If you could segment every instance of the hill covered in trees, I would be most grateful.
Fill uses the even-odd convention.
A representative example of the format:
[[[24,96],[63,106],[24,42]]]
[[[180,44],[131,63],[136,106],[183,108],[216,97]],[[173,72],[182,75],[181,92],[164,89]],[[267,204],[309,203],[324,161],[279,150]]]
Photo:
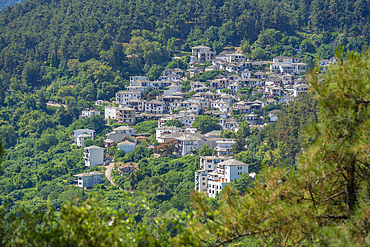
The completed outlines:
[[[0,15],[0,66],[1,104],[4,99],[4,92],[13,82],[13,87],[18,84],[25,83],[29,86],[49,85],[51,81],[44,78],[47,74],[45,67],[61,68],[63,73],[52,78],[61,77],[70,66],[77,61],[82,63],[92,59],[105,63],[126,80],[129,75],[148,73],[154,73],[165,66],[170,61],[170,57],[178,50],[189,51],[189,46],[204,44],[213,46],[216,51],[223,45],[239,46],[253,59],[268,59],[277,55],[294,55],[298,50],[306,63],[316,57],[328,58],[334,55],[334,48],[340,44],[351,50],[361,50],[369,40],[370,21],[369,7],[366,1],[279,1],[273,0],[259,1],[255,0],[235,1],[179,1],[175,3],[168,1],[128,1],[112,0],[104,1],[30,0],[22,4],[5,8]]]
[[[0,10],[1,10],[5,8],[10,5],[13,5],[18,3],[22,3],[24,1],[20,0],[2,0],[0,3]]]

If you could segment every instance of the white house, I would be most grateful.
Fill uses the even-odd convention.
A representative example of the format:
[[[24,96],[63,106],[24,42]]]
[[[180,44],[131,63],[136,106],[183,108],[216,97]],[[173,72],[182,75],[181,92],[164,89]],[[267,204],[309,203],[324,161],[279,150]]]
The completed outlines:
[[[201,105],[198,103],[193,103],[187,108],[196,114],[197,115],[199,115],[201,113],[202,109]]]
[[[125,153],[129,153],[133,151],[134,151],[135,147],[136,147],[135,143],[129,141],[126,141],[122,142],[118,144],[118,148],[119,150],[123,150]]]
[[[273,59],[273,64],[270,65],[270,70],[273,71],[279,71],[280,69],[280,65],[285,64],[289,64],[293,63],[293,59],[292,57],[284,56],[279,56],[274,58]]]
[[[186,135],[184,133],[184,135],[175,139],[176,144],[177,142],[177,146],[178,146],[182,156],[183,156],[187,155],[191,153],[191,150],[197,150],[199,146],[198,146],[197,142],[203,140],[202,136],[194,134],[188,135],[190,134]]]
[[[164,142],[162,137],[169,134],[183,132],[184,130],[177,127],[167,126],[164,126],[156,128],[156,138],[159,143],[163,143]]]
[[[208,50],[210,51],[202,51],[198,52],[198,60],[201,62],[206,62],[204,61],[212,62],[215,58],[216,53],[212,51]]]
[[[197,170],[195,173],[195,190],[201,193],[203,192],[207,192],[208,184],[208,177],[207,179],[208,172],[204,170]]]
[[[246,56],[244,54],[236,53],[232,53],[234,54],[229,54],[227,60],[229,63],[236,62],[240,62],[238,63],[246,61]]]
[[[230,90],[232,90],[237,93],[238,91],[241,87],[242,86],[237,83],[239,82],[235,82],[233,83],[228,85],[227,88]]]
[[[78,135],[77,138],[77,146],[80,147],[84,146],[84,141],[87,139],[91,139],[92,137],[91,135],[87,134],[80,134],[82,135]]]
[[[116,117],[116,107],[105,107],[105,119],[115,119]]]
[[[268,111],[268,115],[270,118],[270,122],[276,122],[278,120],[277,113],[280,111],[278,110],[273,110],[269,112]]]
[[[136,81],[143,81],[147,80],[147,77],[145,76],[130,76],[130,85],[131,85]]]
[[[127,126],[122,126],[115,128],[112,132],[108,133],[107,134],[107,138],[113,140],[114,142],[118,142],[122,140],[124,138],[128,136],[136,135],[135,134],[135,129],[131,127]]]
[[[247,79],[251,78],[252,72],[249,70],[245,70],[241,73],[242,77],[242,78]]]
[[[293,85],[293,96],[296,97],[299,95],[301,95],[303,93],[307,93],[308,89],[309,91],[309,86],[305,84],[300,84],[296,85]]]
[[[243,173],[248,173],[248,165],[242,162],[238,161],[234,159],[230,159],[225,161],[218,164],[216,171],[208,173],[207,178],[208,187],[207,192],[209,197],[215,198],[218,193],[220,193],[223,188],[227,186],[227,184],[231,182],[240,178]]]
[[[90,110],[92,109],[85,109],[87,110],[83,110],[81,116],[79,117],[84,118],[91,117],[95,115],[100,115],[100,111],[94,109]]]
[[[104,154],[104,148],[103,148],[93,145],[94,146],[86,147],[84,149],[84,153],[85,165],[90,167],[93,166],[101,165],[103,164]]]
[[[286,95],[282,97],[279,99],[279,102],[285,104],[294,99],[293,98],[291,95]]]
[[[181,86],[173,84],[169,86],[167,91],[166,89],[164,92],[164,96],[174,95],[172,94],[183,91],[181,90]]]
[[[121,91],[116,93],[116,103],[123,105],[126,105],[127,101],[134,99],[141,99],[141,91]]]
[[[91,136],[91,139],[94,139],[95,133],[94,135],[95,131],[94,130],[86,129],[78,129],[73,131],[73,136],[74,138],[76,143],[77,143],[77,139],[79,135],[81,135],[85,133]]]
[[[201,45],[193,47],[192,48],[192,56],[198,57],[198,54],[201,52],[207,51],[211,51],[211,48],[207,46]]]
[[[162,114],[164,110],[165,104],[162,102],[158,100],[151,100],[145,104],[145,113],[156,114]]]
[[[104,173],[103,173],[96,171],[92,171],[94,172],[87,173],[83,173],[75,175],[72,176],[76,177],[78,178],[74,179],[74,185],[79,187],[81,188],[92,189],[95,184],[103,184],[104,182]]]
[[[217,166],[219,163],[224,161],[230,159],[229,157],[219,156],[200,156],[200,168],[203,170],[208,172],[212,172],[216,170]]]
[[[235,141],[231,140],[223,140],[221,141],[216,141],[217,146],[215,150],[217,151],[217,155],[220,156],[225,156],[231,154],[232,145],[236,143]]]

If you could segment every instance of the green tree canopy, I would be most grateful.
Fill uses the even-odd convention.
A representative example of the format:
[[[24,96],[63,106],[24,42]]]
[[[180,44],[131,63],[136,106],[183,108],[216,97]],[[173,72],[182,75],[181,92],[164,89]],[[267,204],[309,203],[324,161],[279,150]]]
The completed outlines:
[[[203,145],[201,149],[199,151],[199,155],[202,156],[210,156],[214,154],[215,152],[216,151],[212,149],[207,145]]]
[[[180,120],[176,119],[173,119],[166,121],[164,125],[165,126],[170,126],[179,127],[183,127],[182,122]]]
[[[217,130],[221,129],[221,126],[219,125],[217,120],[212,118],[213,117],[207,116],[202,115],[197,117],[196,118],[194,122],[193,121],[192,127],[196,128],[201,131],[202,134],[209,132],[213,130]]]

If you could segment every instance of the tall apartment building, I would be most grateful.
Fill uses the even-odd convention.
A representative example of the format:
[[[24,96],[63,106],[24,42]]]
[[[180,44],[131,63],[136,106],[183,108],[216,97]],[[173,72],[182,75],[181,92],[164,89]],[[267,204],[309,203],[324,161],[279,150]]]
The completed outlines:
[[[209,197],[216,197],[217,193],[220,193],[223,188],[227,186],[227,184],[235,180],[240,178],[243,173],[248,173],[248,165],[242,162],[238,161],[234,159],[228,159],[224,161],[215,164],[214,159],[209,158],[207,159],[201,158],[201,166],[203,169],[195,172],[195,189],[199,192],[203,192],[207,193]],[[213,166],[213,171],[209,172]],[[209,168],[208,163],[211,163]],[[209,159],[212,162],[208,162]]]
[[[118,123],[122,123],[130,125],[134,125],[136,120],[136,113],[134,108],[126,107],[119,108],[121,107],[117,108],[116,109],[116,119]]]
[[[104,148],[103,148],[93,145],[94,146],[86,147],[84,149],[84,153],[85,165],[90,167],[93,166],[101,165],[103,164],[104,154]]]

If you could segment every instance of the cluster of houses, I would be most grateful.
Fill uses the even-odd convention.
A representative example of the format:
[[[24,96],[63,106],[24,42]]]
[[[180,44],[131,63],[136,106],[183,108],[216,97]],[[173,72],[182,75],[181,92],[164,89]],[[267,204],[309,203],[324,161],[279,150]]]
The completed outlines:
[[[132,152],[135,148],[139,137],[135,136],[135,131],[131,126],[140,118],[157,120],[156,139],[159,144],[174,143],[179,156],[189,155],[195,150],[200,150],[205,144],[215,151],[215,156],[201,157],[200,164],[201,169],[195,173],[195,187],[197,191],[208,193],[209,197],[214,197],[230,182],[239,178],[244,173],[248,173],[248,164],[232,159],[232,147],[235,142],[233,139],[221,138],[221,130],[216,130],[203,134],[191,126],[199,115],[206,115],[216,119],[223,130],[230,130],[236,132],[241,121],[247,121],[251,127],[261,128],[268,122],[277,121],[278,109],[269,111],[267,117],[263,113],[268,105],[288,104],[296,97],[308,91],[309,87],[304,77],[308,67],[300,58],[283,56],[276,57],[271,61],[249,61],[244,54],[227,51],[217,54],[209,47],[202,45],[192,48],[192,55],[189,60],[191,68],[184,70],[179,68],[165,69],[158,80],[151,81],[145,76],[131,76],[129,86],[124,90],[116,93],[115,102],[96,101],[96,105],[109,104],[105,107],[104,116],[107,121],[114,121],[124,125],[113,130],[104,141],[104,147],[108,150],[116,144],[122,150],[126,153]],[[104,149],[96,146],[84,147],[84,157],[86,166],[96,166],[104,163]],[[212,70],[222,70],[214,79],[205,82],[195,81],[190,81],[190,90],[185,92],[182,87],[184,81],[195,75]],[[83,147],[86,139],[94,139],[94,131],[86,129],[74,130],[74,139],[78,147]],[[146,89],[156,90],[162,94],[151,100],[144,100],[144,93]],[[126,164],[119,168],[120,174],[129,174],[134,171],[135,166]],[[81,117],[88,117],[100,114],[99,110],[83,110]],[[79,174],[78,181],[94,181],[93,174]],[[168,120],[178,120],[183,124],[182,128],[165,125]],[[324,68],[334,60],[320,60],[319,64]],[[202,69],[194,65],[206,62],[213,64]],[[245,100],[247,93],[249,98],[255,96],[253,101]]]

